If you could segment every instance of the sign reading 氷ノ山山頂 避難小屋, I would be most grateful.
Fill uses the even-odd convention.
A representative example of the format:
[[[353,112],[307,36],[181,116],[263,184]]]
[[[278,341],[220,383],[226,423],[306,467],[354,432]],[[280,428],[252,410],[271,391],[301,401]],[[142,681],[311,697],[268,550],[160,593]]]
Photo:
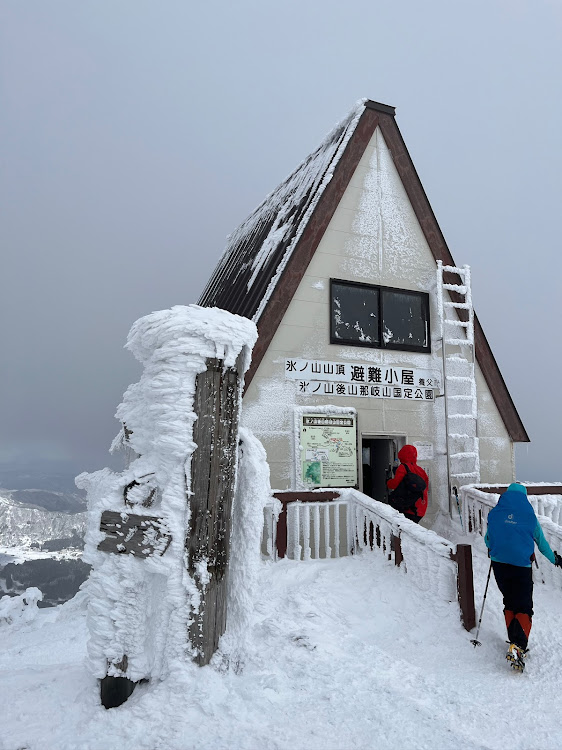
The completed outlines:
[[[296,358],[285,358],[285,377],[292,380],[315,381],[322,381],[374,386],[413,387],[418,388],[439,389],[441,380],[440,372],[434,370],[410,367],[399,365],[381,365],[364,363],[334,362]]]

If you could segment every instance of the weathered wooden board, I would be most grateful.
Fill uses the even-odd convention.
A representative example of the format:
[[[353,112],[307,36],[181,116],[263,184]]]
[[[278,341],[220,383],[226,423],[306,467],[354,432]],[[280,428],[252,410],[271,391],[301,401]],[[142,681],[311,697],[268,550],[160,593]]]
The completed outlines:
[[[199,612],[195,614],[189,633],[191,643],[197,653],[195,659],[199,665],[207,664],[218,647],[218,642],[226,627],[226,580],[230,542],[231,516],[236,467],[240,381],[237,367],[223,370],[223,361],[209,358],[206,371],[198,376],[194,408],[198,417],[194,427],[194,441],[198,446],[192,458],[192,473],[191,520],[187,543],[189,572],[196,582],[201,593],[202,603]],[[201,567],[205,562],[209,581],[203,581],[200,576]]]
[[[172,538],[163,526],[162,519],[152,516],[143,516],[126,512],[120,512],[107,510],[102,513],[99,529],[107,535],[98,545],[99,550],[117,554],[130,554],[142,558],[155,554],[162,556],[167,549]]]

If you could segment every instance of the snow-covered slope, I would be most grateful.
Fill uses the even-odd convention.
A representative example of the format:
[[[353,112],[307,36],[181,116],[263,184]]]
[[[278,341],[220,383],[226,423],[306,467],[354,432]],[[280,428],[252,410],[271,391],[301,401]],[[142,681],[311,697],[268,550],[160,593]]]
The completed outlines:
[[[52,606],[62,603],[74,595],[89,573],[89,566],[81,561],[86,518],[86,513],[67,513],[27,507],[9,497],[0,497],[0,595],[5,592],[15,596],[31,586],[39,587],[44,594],[41,606]]]
[[[475,651],[459,623],[457,604],[445,604],[414,588],[406,576],[376,552],[329,561],[264,563],[259,571],[258,608],[249,624],[243,652],[228,671],[229,652],[218,656],[213,667],[178,666],[165,682],[139,686],[124,706],[107,711],[100,706],[97,685],[85,668],[86,636],[84,594],[59,608],[39,611],[36,620],[18,627],[1,627],[0,704],[11,708],[0,725],[1,750],[38,750],[156,750],[361,750],[428,749],[557,750],[562,746],[562,729],[559,722],[559,672],[562,665],[562,590],[538,584],[535,589],[535,616],[526,673],[511,673],[505,660],[504,626],[499,591],[491,581],[480,637],[483,646]],[[478,610],[489,565],[481,540],[476,537],[475,580]]]
[[[62,512],[56,512],[35,508],[25,507],[7,497],[0,497],[0,547],[29,547],[33,544],[40,545],[49,540],[77,537],[83,537],[87,515],[85,512],[70,514]]]

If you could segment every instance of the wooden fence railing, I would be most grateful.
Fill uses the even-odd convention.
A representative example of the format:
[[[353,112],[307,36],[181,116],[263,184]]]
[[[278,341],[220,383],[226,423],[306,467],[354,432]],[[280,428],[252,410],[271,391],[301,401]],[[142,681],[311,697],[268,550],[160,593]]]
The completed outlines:
[[[283,503],[276,527],[276,559],[287,557],[296,560],[306,560],[338,557],[357,553],[364,549],[379,550],[404,570],[420,589],[433,592],[446,601],[459,600],[462,623],[468,631],[475,626],[475,618],[471,545],[453,545],[432,531],[414,524],[389,506],[374,500],[355,490],[344,489],[318,492],[279,492],[274,495]]]
[[[276,559],[287,557],[293,559],[304,560],[345,556],[350,553],[349,539],[346,529],[347,501],[341,500],[339,490],[326,491],[282,492],[274,493],[276,498],[280,500],[282,507],[276,526]]]

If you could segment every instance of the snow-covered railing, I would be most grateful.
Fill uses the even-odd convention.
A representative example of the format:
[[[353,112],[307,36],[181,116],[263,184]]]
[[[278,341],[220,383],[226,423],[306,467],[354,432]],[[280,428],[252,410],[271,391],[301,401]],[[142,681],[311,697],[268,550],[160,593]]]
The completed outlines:
[[[297,502],[288,506],[288,546],[291,558],[304,560],[345,556],[349,549],[346,519],[348,508],[347,502],[340,499],[335,499],[330,502]]]
[[[275,538],[275,557],[279,559],[284,557],[299,560],[322,559],[349,555],[352,549],[351,537],[348,532],[349,526],[347,522],[348,504],[341,496],[337,489],[327,491],[275,492],[275,497],[281,502],[282,508],[276,523],[273,523],[272,534]]]
[[[560,588],[562,581],[562,575],[559,569],[554,566],[539,554],[536,555],[537,560],[536,564],[538,568],[537,575],[534,576],[535,580],[540,580],[544,583],[552,584]],[[561,554],[562,554],[562,527],[547,517],[537,514],[545,537],[552,549]]]
[[[490,509],[495,506],[501,493],[505,492],[508,486],[466,485],[460,489],[462,508],[463,525],[466,531],[473,533],[485,534],[487,526],[487,516]],[[543,519],[548,519],[556,525],[562,526],[562,485],[550,485],[530,484],[526,486],[529,501],[542,523]]]
[[[470,532],[485,534],[487,514],[490,508],[497,504],[498,496],[507,490],[507,485],[481,485],[464,485],[460,490],[462,505],[462,512],[464,528]],[[562,483],[547,484],[535,483],[525,483],[529,500],[537,516],[547,518],[556,524],[562,525]]]
[[[386,504],[377,501],[353,489],[274,493],[283,506],[276,525],[275,547],[277,560],[284,557],[295,560],[306,560],[337,557],[355,554],[365,549],[381,551],[402,568],[421,590],[431,591],[446,601],[458,599],[461,609],[461,619],[469,631],[475,623],[471,545],[454,545],[433,532],[413,523]]]
[[[472,486],[464,486],[460,488],[463,527],[466,533],[476,533],[484,536],[487,526],[487,517],[490,510],[496,505],[499,495],[484,491]]]
[[[471,549],[469,545],[455,545],[431,531],[413,523],[388,505],[377,501],[355,490],[343,490],[342,498],[347,499],[350,509],[355,551],[378,548],[403,569],[421,590],[430,591],[446,601],[452,601],[458,597],[463,622],[468,630],[474,627],[475,621]]]
[[[562,525],[562,494],[548,494],[534,495],[527,495],[537,515],[543,518],[547,518],[552,522],[558,526]]]

